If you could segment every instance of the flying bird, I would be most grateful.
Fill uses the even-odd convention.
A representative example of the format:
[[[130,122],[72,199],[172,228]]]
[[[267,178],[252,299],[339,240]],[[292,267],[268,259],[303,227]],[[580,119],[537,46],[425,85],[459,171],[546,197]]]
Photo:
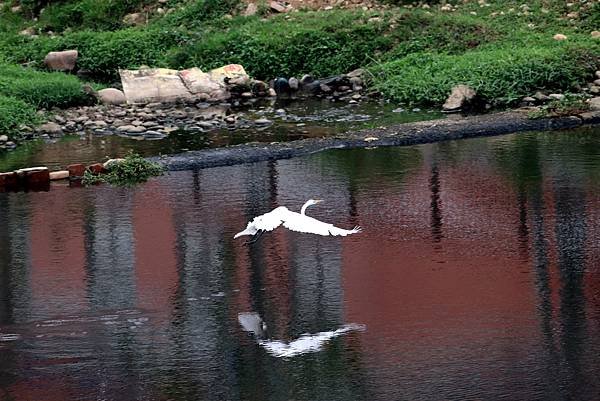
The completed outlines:
[[[256,217],[251,221],[243,231],[235,234],[234,239],[245,235],[256,236],[254,242],[266,231],[271,231],[281,225],[290,230],[303,233],[310,233],[325,236],[345,236],[361,232],[361,228],[357,226],[349,230],[343,229],[336,227],[332,224],[326,223],[305,215],[306,209],[311,206],[323,201],[310,199],[302,206],[300,213],[291,211],[284,206],[277,207],[272,211]]]

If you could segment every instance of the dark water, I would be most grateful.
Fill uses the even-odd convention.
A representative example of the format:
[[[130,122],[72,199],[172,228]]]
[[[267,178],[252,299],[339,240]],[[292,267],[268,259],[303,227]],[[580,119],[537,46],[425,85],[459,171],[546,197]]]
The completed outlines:
[[[0,193],[0,400],[392,400],[598,400],[600,386],[600,130],[581,130],[570,132],[532,134],[450,142],[416,147],[328,152],[302,158],[170,174],[133,190],[108,188],[72,189],[55,186],[48,193]],[[231,237],[251,218],[282,204],[296,210],[309,198],[324,198],[326,202],[309,209],[309,214],[342,227],[362,226],[365,232],[341,239],[297,234],[280,228],[250,247]],[[279,341],[290,346],[304,333],[333,333],[349,324],[359,325],[330,337],[316,348],[281,358],[266,347]],[[264,321],[267,332],[253,335],[240,324],[240,313]]]
[[[279,100],[278,101],[257,103],[251,107],[228,109],[227,113],[239,115],[249,120],[266,118],[274,123],[267,126],[233,130],[217,129],[204,132],[196,130],[181,130],[173,132],[165,139],[157,140],[144,140],[140,137],[132,137],[124,135],[100,135],[90,131],[81,136],[73,135],[47,141],[28,142],[11,152],[0,152],[0,172],[35,166],[47,166],[52,170],[64,169],[68,164],[77,163],[91,164],[105,161],[109,158],[124,157],[128,152],[133,151],[144,156],[152,156],[255,142],[271,143],[315,137],[333,136],[347,131],[394,124],[434,119],[443,117],[440,112],[407,109],[401,112],[392,105],[368,102],[352,105],[342,102],[332,102],[324,100],[305,100],[301,101]],[[225,109],[219,108],[220,112],[225,113]]]

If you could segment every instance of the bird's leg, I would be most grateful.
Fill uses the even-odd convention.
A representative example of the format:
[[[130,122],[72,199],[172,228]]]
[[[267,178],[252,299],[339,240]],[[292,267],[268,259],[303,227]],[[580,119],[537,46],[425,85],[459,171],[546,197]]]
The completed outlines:
[[[252,244],[258,241],[264,232],[264,230],[259,230],[254,236],[254,237],[251,241],[247,241],[246,244]]]

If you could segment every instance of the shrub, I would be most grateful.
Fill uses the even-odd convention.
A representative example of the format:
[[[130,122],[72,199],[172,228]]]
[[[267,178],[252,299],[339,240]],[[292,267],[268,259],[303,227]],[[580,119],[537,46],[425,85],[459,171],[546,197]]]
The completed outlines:
[[[86,185],[94,184],[102,182],[117,186],[132,186],[136,184],[146,182],[150,177],[157,176],[164,174],[164,167],[160,164],[149,161],[137,154],[130,152],[123,161],[110,164],[107,168],[107,174],[93,175],[89,170],[84,173],[83,183]]]
[[[11,140],[18,140],[20,137],[19,127],[23,124],[33,124],[38,123],[40,119],[36,112],[35,108],[21,100],[14,98],[0,95],[0,135],[8,135]]]

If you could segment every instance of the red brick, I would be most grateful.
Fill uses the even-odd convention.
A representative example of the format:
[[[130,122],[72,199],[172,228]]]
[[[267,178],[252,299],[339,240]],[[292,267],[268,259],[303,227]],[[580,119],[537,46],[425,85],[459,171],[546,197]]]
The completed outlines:
[[[14,172],[8,172],[4,173],[0,173],[0,191],[15,188],[18,184],[18,177],[16,173]]]
[[[72,164],[67,167],[67,170],[69,171],[69,175],[71,178],[78,177],[83,177],[85,170],[85,165],[81,164]]]
[[[93,174],[97,175],[102,174],[106,172],[106,170],[103,164],[101,163],[96,163],[89,166],[88,165],[88,170],[90,170]]]

